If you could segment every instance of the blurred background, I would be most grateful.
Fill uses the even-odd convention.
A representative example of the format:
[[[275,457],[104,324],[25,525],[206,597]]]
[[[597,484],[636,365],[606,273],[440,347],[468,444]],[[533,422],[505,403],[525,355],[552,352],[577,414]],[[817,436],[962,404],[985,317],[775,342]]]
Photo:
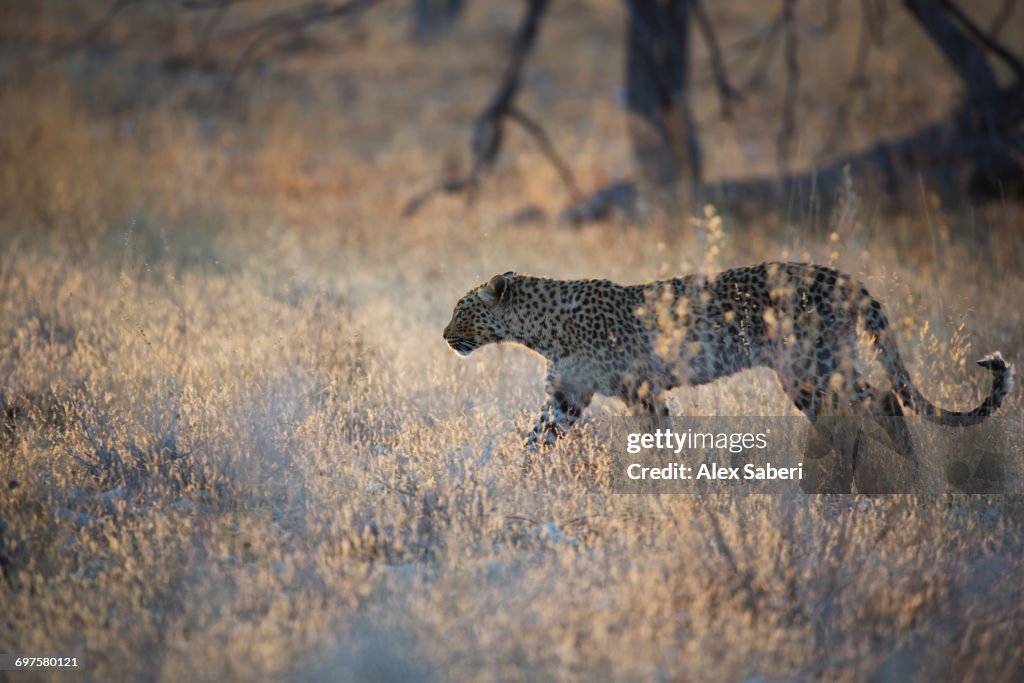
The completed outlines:
[[[662,218],[682,233],[707,202],[750,223],[782,222],[826,235],[839,198],[854,189],[867,193],[865,211],[913,214],[935,206],[957,213],[957,230],[990,231],[986,220],[970,208],[1019,201],[1024,194],[1021,143],[1024,13],[1008,0],[957,5],[945,2],[699,3],[671,2],[279,2],[256,0],[4,3],[3,70],[5,233],[30,224],[46,231],[78,229],[90,244],[103,232],[116,234],[144,213],[160,212],[207,237],[230,226],[196,227],[217,211],[204,194],[284,214],[291,228],[320,228],[339,221],[405,223],[426,210],[433,217],[467,216],[466,199],[480,199],[494,210],[471,214],[476,220],[523,225],[582,225],[611,218],[644,225]],[[374,193],[383,193],[392,212],[365,217],[353,206]]]

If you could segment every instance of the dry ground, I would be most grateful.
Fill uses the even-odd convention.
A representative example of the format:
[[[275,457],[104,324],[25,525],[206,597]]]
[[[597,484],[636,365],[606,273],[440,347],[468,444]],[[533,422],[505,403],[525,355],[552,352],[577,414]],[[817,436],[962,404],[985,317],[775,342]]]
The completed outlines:
[[[46,46],[69,43],[103,4],[47,2],[4,7],[0,126],[0,484],[0,652],[78,655],[84,670],[43,676],[57,680],[264,680],[1011,681],[1024,676],[1024,505],[1019,496],[623,496],[592,485],[613,448],[599,436],[620,405],[600,400],[579,432],[541,461],[524,462],[520,437],[542,399],[542,361],[518,347],[489,348],[461,360],[439,335],[457,297],[478,281],[503,270],[630,281],[785,257],[833,263],[864,278],[898,324],[908,365],[926,395],[948,407],[974,404],[988,383],[972,361],[994,348],[1023,359],[1024,213],[1012,204],[948,212],[923,193],[912,215],[881,216],[870,195],[852,193],[824,230],[789,224],[772,214],[752,223],[676,218],[641,227],[624,220],[577,230],[547,223],[515,226],[508,218],[528,202],[553,214],[565,200],[554,174],[521,137],[473,205],[440,197],[412,221],[401,220],[400,205],[461,156],[469,122],[493,83],[519,5],[476,3],[455,37],[428,49],[407,44],[400,10],[382,9],[351,34],[314,33],[312,49],[285,55],[246,75],[232,99],[218,96],[216,71],[166,72],[158,58],[192,43],[196,22],[137,8],[114,23],[101,46],[46,61]],[[556,4],[529,75],[527,108],[550,119],[552,134],[588,187],[629,172],[629,152],[618,102],[620,9],[614,2]],[[856,97],[843,144],[853,146],[942,115],[958,90],[894,7],[890,51],[877,55],[873,83]],[[773,171],[777,97],[755,99],[732,124],[717,122],[710,87],[698,106],[712,176]],[[798,164],[829,150],[846,55],[853,24],[831,39],[806,31],[815,60],[805,75]],[[750,373],[672,397],[675,411],[695,414],[796,415],[770,374]],[[726,38],[764,22],[750,6],[720,16]],[[215,44],[212,59],[221,66],[238,48]],[[1003,412],[1022,419],[1019,387]]]

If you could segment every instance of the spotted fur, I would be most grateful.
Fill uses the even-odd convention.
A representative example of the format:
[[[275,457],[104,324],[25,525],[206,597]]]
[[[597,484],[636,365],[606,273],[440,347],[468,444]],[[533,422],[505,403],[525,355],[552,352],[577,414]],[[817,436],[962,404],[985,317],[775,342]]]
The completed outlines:
[[[678,386],[704,384],[748,368],[769,367],[776,373],[787,395],[812,421],[824,414],[860,414],[880,418],[903,416],[900,402],[914,412],[944,424],[974,424],[995,412],[1012,386],[1014,370],[997,351],[978,362],[993,374],[992,393],[974,410],[958,412],[937,408],[914,387],[879,302],[859,282],[829,267],[795,263],[769,263],[729,270],[712,277],[695,275],[628,287],[605,280],[556,280],[506,273],[476,287],[459,300],[443,336],[450,346],[464,356],[486,343],[518,342],[547,358],[547,400],[527,440],[531,447],[553,442],[573,426],[596,393],[619,398],[640,414],[667,415],[664,393]],[[856,368],[858,319],[862,321],[892,385],[888,391],[877,390],[865,382]],[[902,421],[883,421],[898,449],[909,453],[912,444]]]

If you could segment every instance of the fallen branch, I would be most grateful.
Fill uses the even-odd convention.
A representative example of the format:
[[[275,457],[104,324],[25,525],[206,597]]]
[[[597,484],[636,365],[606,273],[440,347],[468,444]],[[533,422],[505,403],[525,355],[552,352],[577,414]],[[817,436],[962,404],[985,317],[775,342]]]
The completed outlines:
[[[1024,170],[1019,162],[1008,154],[1009,149],[1024,154],[1024,134],[1009,132],[1024,121],[1024,84],[1004,89],[997,98],[1003,102],[1020,104],[1005,108],[1009,126],[1002,134],[994,136],[980,132],[971,103],[964,103],[947,118],[902,136],[879,142],[868,148],[803,171],[783,175],[738,180],[726,179],[702,183],[697,190],[700,201],[714,203],[718,209],[740,217],[754,217],[785,206],[810,208],[808,212],[826,216],[848,173],[859,179],[878,180],[882,210],[900,209],[904,196],[915,192],[922,182],[939,193],[943,200],[955,205],[965,193],[972,202],[1024,200]],[[562,220],[573,225],[581,225],[606,219],[615,208],[629,213],[635,204],[637,189],[634,183],[620,180],[591,194],[583,201],[570,206],[561,213]]]

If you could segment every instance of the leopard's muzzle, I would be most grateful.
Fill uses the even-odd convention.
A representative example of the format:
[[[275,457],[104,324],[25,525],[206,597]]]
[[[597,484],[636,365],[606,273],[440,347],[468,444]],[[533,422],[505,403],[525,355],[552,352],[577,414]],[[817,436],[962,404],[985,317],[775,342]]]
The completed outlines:
[[[468,355],[479,346],[479,343],[465,338],[455,338],[451,339],[445,339],[451,348],[464,357]]]

